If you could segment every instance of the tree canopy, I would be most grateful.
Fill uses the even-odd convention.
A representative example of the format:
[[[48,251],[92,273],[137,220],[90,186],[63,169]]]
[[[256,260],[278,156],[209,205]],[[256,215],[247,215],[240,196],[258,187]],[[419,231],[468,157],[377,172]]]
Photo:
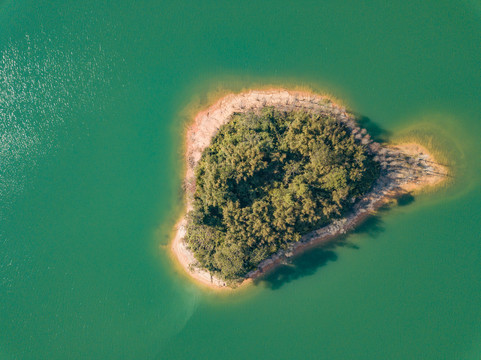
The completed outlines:
[[[250,112],[234,114],[228,123],[221,127],[209,146],[205,149],[196,169],[196,186],[192,211],[188,215],[186,242],[201,267],[226,280],[236,280],[254,268],[263,260],[287,246],[291,242],[299,241],[303,234],[327,224],[347,211],[358,198],[368,191],[379,174],[379,166],[368,152],[366,147],[357,140],[346,125],[330,116],[302,111],[281,112],[271,107],[267,107],[258,113]]]

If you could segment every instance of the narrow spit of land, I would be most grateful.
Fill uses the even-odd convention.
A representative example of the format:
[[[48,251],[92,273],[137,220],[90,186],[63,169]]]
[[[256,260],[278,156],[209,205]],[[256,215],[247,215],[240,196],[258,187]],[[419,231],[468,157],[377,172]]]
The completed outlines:
[[[221,126],[228,122],[234,113],[257,112],[266,107],[273,107],[280,111],[306,111],[318,114],[325,114],[335,118],[346,125],[359,142],[366,146],[382,169],[381,174],[369,192],[356,202],[348,214],[326,226],[303,235],[300,241],[290,244],[288,248],[280,251],[263,261],[253,270],[247,274],[240,285],[244,285],[268,272],[291,257],[314,246],[331,241],[352,229],[386,202],[403,194],[418,191],[427,186],[433,186],[443,181],[447,174],[446,168],[437,163],[427,149],[417,143],[409,143],[385,146],[373,141],[365,129],[358,126],[353,115],[327,97],[313,93],[280,89],[254,90],[242,93],[226,95],[206,110],[197,114],[194,120],[187,129],[185,136],[185,155],[186,167],[184,183],[186,199],[186,214],[193,209],[193,195],[195,191],[195,169],[201,158],[203,152],[209,145]],[[216,289],[229,289],[228,284],[223,280],[212,275],[206,270],[199,267],[193,254],[184,241],[187,220],[184,215],[177,223],[175,236],[171,244],[172,253],[174,258],[191,278],[205,286]]]

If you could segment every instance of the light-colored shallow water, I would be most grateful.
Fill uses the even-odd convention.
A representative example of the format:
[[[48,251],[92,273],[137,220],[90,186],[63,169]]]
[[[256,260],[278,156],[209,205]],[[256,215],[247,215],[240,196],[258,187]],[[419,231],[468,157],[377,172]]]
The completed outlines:
[[[0,359],[244,359],[248,358],[385,359],[479,359],[481,346],[480,175],[481,94],[480,7],[476,1],[411,2],[394,5],[383,2],[298,2],[290,4],[277,1],[217,2],[144,1],[140,2],[0,0]],[[223,297],[202,292],[175,272],[163,245],[169,241],[169,231],[180,212],[180,144],[185,108],[220,87],[233,89],[274,83],[310,85],[319,90],[326,89],[367,118],[365,125],[382,134],[425,138],[452,163],[457,179],[448,189],[416,197],[413,202],[381,213],[347,238],[347,246],[314,251],[276,272],[246,293]]]

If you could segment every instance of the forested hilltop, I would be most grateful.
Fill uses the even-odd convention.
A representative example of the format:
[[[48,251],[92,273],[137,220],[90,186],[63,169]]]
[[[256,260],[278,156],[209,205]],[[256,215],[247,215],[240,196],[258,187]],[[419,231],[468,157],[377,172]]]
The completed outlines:
[[[265,259],[282,249],[286,248],[289,243],[299,241],[302,235],[325,225],[344,214],[356,200],[368,191],[379,176],[379,165],[367,151],[367,147],[356,140],[348,127],[331,116],[303,111],[281,112],[272,107],[267,107],[258,112],[235,113],[229,121],[221,127],[209,146],[204,151],[196,169],[196,185],[193,202],[193,210],[188,213],[185,240],[201,268],[208,270],[211,274],[229,281],[241,278]]]

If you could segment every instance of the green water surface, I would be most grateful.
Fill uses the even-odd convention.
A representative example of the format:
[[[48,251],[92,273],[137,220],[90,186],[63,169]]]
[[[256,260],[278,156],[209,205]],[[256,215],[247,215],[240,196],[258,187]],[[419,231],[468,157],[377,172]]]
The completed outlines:
[[[477,1],[214,1],[0,0],[0,359],[434,359],[481,359],[481,115],[481,2]],[[225,297],[203,291],[176,272],[165,247],[181,207],[182,131],[188,111],[205,102],[207,94],[223,89],[234,90],[268,84],[310,86],[319,91],[328,91],[364,117],[364,123],[377,137],[421,139],[439,154],[452,171],[451,186],[406,201],[373,217],[335,248],[313,250],[246,291]]]

